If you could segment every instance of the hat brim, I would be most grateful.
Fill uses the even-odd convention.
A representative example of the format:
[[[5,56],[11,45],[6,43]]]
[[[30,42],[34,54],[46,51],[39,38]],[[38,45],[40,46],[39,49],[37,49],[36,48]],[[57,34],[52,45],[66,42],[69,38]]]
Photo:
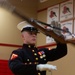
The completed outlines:
[[[33,27],[25,27],[27,28],[23,28],[21,32],[28,31],[28,32],[32,32],[39,33],[37,28]]]

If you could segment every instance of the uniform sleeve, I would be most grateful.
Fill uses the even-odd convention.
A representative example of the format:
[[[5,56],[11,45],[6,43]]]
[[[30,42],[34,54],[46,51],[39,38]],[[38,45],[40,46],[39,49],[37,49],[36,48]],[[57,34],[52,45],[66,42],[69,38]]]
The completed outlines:
[[[53,61],[59,59],[63,57],[67,54],[67,45],[65,44],[58,43],[56,48],[55,48],[51,50],[46,49],[45,52],[46,53],[46,57],[47,61]]]
[[[36,64],[27,64],[23,63],[22,56],[23,58],[23,54],[20,53],[22,52],[15,50],[17,51],[13,51],[10,57],[9,62],[9,67],[13,73],[21,75],[19,74],[28,74],[28,72],[32,72],[36,72]],[[32,74],[33,74],[34,73],[32,73]]]

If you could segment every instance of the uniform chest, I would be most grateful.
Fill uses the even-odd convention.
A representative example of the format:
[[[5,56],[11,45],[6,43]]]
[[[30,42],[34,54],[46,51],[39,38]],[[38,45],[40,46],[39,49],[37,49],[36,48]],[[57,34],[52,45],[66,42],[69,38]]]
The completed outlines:
[[[32,50],[28,50],[24,51],[23,57],[25,57],[23,59],[24,63],[29,64],[35,63],[36,64],[41,63],[45,64],[43,63],[46,63],[46,55],[44,51],[40,51],[33,49]]]

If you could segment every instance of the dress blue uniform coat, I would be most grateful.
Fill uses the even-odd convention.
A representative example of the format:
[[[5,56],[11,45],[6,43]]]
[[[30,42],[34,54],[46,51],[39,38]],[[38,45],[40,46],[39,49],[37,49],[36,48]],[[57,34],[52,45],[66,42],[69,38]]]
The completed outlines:
[[[35,46],[31,45],[23,44],[23,47],[19,49],[15,50],[14,49],[10,57],[9,62],[9,67],[14,74],[15,75],[46,75],[46,71],[40,71],[36,69],[36,66],[39,64],[45,64],[49,61],[53,61],[58,59],[66,55],[67,53],[67,45],[66,44],[62,44],[58,43],[56,48],[55,48],[51,50],[46,49],[48,48],[37,49]]]

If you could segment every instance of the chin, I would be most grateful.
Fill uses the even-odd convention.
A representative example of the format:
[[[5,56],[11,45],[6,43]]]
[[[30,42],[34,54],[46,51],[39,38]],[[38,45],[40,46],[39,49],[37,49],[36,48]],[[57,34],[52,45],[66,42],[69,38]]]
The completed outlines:
[[[34,45],[35,45],[35,42],[30,43]]]

